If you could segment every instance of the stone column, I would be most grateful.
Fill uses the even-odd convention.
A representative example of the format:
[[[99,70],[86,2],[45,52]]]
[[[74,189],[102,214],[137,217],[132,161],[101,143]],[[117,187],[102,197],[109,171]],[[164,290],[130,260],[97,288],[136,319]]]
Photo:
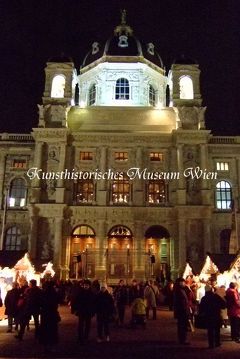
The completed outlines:
[[[62,265],[62,227],[63,219],[60,217],[56,217],[55,220],[55,224],[54,243],[54,257],[53,259],[56,270],[59,273],[61,273]]]
[[[144,199],[144,185],[145,181],[141,179],[137,178],[133,180],[135,181],[130,181],[130,184],[132,184],[133,188],[132,187],[133,193],[133,204],[139,206],[143,205]],[[142,152],[143,152],[141,147],[137,147],[136,152],[136,164],[133,165],[133,167],[136,167],[140,169],[140,172],[143,168]]]
[[[96,271],[95,275],[98,279],[102,280],[105,279],[106,275],[106,253],[107,245],[105,229],[105,220],[101,219],[98,222],[97,242],[96,245],[96,267],[95,265]]]
[[[100,205],[106,205],[107,201],[107,185],[108,181],[105,179],[101,179],[97,181],[97,204]],[[107,161],[107,148],[103,146],[103,147],[100,148],[100,155],[99,168],[102,173],[106,171]]]
[[[30,218],[30,231],[29,238],[28,249],[31,258],[35,259],[37,255],[37,245],[38,223],[38,217],[39,219],[38,213],[39,209],[35,207],[35,205],[34,204],[30,204],[28,207]]]
[[[56,203],[64,203],[64,193],[65,189],[64,184],[64,180],[63,178],[59,178],[57,181],[56,196]],[[65,165],[66,151],[66,147],[65,143],[62,143],[60,149],[59,160],[58,171],[61,172],[65,170]]]
[[[185,205],[186,203],[186,196],[185,179],[183,175],[183,170],[184,172],[183,165],[183,144],[178,144],[177,147],[177,167],[179,174],[178,185],[177,196],[177,200],[179,205]]]
[[[209,185],[209,180],[205,179],[202,178],[201,183],[201,188],[202,204],[207,205],[211,203],[211,199],[210,198],[211,194],[209,190],[208,191]],[[208,155],[207,145],[205,144],[201,144],[200,147],[200,166],[203,171],[206,169],[208,172],[208,165],[207,161]]]
[[[175,243],[173,238],[171,236],[169,240],[169,244],[170,260],[170,267],[171,273],[175,273],[176,269],[175,260]]]
[[[0,208],[2,205],[2,209],[4,206],[4,181],[5,173],[6,161],[6,157],[5,153],[1,153],[3,154],[0,154]]]
[[[184,270],[185,264],[186,266],[186,232],[185,219],[178,219],[178,229],[179,247],[179,271]]]
[[[35,178],[31,180],[31,202],[34,203],[38,203],[40,202],[41,190],[41,179],[40,179],[36,177]],[[42,169],[42,156],[43,142],[36,142],[35,147],[34,158],[34,162],[33,167],[35,167],[38,171],[38,169]]]
[[[135,221],[135,231],[133,251],[134,251],[133,268],[133,272],[134,278],[139,279],[139,280],[144,278],[145,276],[145,239],[143,233],[143,228],[142,221]]]
[[[216,250],[217,249],[212,247],[210,231],[211,222],[210,219],[203,219],[203,223],[204,241],[203,245],[204,249],[204,255],[208,252],[215,252]]]
[[[70,263],[71,257],[70,259],[71,243],[71,237],[66,237],[66,235],[63,239],[63,267],[62,272],[63,270],[62,276],[64,280],[69,279]]]

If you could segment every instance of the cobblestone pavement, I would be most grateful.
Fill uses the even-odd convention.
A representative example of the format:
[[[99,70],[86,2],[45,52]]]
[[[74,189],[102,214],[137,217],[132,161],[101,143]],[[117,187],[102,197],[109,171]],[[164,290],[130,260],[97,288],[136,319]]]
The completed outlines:
[[[184,347],[177,344],[176,335],[176,323],[173,318],[173,314],[165,308],[161,308],[157,313],[158,317],[156,321],[152,320],[148,320],[146,329],[139,328],[133,329],[127,327],[117,328],[114,323],[111,328],[111,342],[96,343],[96,328],[95,319],[93,322],[90,339],[88,343],[84,345],[80,345],[77,340],[77,317],[71,314],[68,307],[63,306],[60,309],[62,320],[59,325],[60,341],[54,353],[45,353],[42,347],[34,338],[34,333],[33,324],[31,324],[30,329],[24,336],[24,340],[21,342],[14,338],[15,333],[6,333],[7,327],[7,321],[3,319],[0,323],[0,358],[94,358],[144,358],[173,359],[177,358],[192,359],[204,359],[213,358],[221,359],[226,358],[235,359],[240,357],[240,344],[230,341],[230,337],[229,328],[222,330],[222,346],[218,348],[212,349],[207,348],[206,334],[205,330],[196,329],[194,333],[189,333],[189,340],[192,344]],[[130,318],[130,314],[128,310],[126,323]]]

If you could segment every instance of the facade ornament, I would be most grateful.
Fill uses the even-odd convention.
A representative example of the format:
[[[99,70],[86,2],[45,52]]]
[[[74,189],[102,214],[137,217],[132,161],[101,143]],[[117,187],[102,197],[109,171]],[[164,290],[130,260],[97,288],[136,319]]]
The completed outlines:
[[[155,54],[154,49],[154,44],[152,43],[148,43],[147,46],[147,52],[151,55],[153,56]]]
[[[198,118],[198,125],[199,129],[205,129],[205,114],[207,107],[197,107],[195,106],[193,107],[195,111]]]
[[[48,155],[48,159],[55,162],[59,162],[59,151],[58,147],[54,146],[50,146],[49,149]]]
[[[118,46],[122,48],[124,48],[128,47],[128,37],[125,35],[120,35],[119,38]]]
[[[128,25],[126,23],[126,10],[122,10],[121,13],[121,24],[116,27],[114,31],[114,34],[120,36],[120,35],[125,34],[126,36],[130,35],[131,36],[133,32],[132,28]]]
[[[56,189],[57,182],[56,179],[48,179],[47,181],[46,179],[47,187],[47,191],[50,196],[51,196],[55,193]]]
[[[99,52],[99,43],[97,42],[93,42],[92,47],[92,55],[93,55]]]

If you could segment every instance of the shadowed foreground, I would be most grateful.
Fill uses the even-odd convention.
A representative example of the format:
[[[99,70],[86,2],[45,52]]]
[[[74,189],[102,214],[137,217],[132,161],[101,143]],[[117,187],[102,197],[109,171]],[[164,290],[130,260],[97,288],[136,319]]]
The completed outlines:
[[[177,344],[176,337],[176,324],[172,312],[167,311],[165,308],[158,310],[158,319],[155,321],[149,320],[145,330],[140,327],[135,329],[125,328],[118,328],[113,324],[111,328],[111,342],[96,343],[96,330],[95,319],[93,322],[90,339],[88,343],[84,345],[80,345],[77,340],[77,317],[71,315],[69,307],[61,307],[60,311],[62,319],[59,326],[60,338],[60,342],[54,353],[45,353],[43,348],[34,338],[34,331],[32,323],[29,332],[25,333],[24,340],[20,342],[14,338],[15,333],[6,333],[7,327],[7,320],[2,321],[0,325],[0,358],[87,358],[164,358],[168,359],[183,358],[205,359],[210,358],[239,358],[240,344],[230,341],[229,328],[222,330],[222,347],[213,349],[207,349],[206,331],[197,329],[194,333],[189,333],[190,346],[181,346]],[[128,312],[127,321],[130,317]]]

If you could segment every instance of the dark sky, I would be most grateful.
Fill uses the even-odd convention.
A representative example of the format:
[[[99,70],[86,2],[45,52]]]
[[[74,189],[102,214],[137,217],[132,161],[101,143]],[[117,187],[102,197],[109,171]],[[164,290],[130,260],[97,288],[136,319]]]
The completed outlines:
[[[240,0],[124,0],[120,1],[102,0],[0,0],[0,132],[29,132],[31,128],[37,126],[37,103],[41,103],[44,86],[44,68],[48,58],[64,53],[72,57],[78,70],[93,41],[105,42],[112,34],[114,28],[120,21],[120,9],[127,8],[127,22],[133,28],[135,36],[140,40],[154,43],[163,60],[164,64],[168,70],[174,60],[183,54],[198,61],[201,69],[201,86],[204,103],[207,108],[207,128],[220,135],[240,135]]]

